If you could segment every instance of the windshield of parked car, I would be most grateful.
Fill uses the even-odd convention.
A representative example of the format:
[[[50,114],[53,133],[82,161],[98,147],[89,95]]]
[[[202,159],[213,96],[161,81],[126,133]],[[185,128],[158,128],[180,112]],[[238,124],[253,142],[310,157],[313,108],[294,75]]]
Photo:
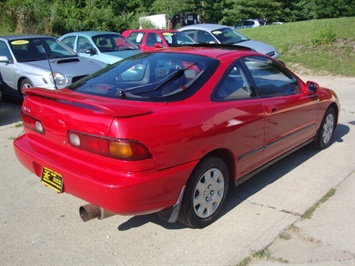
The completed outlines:
[[[110,52],[124,50],[132,50],[139,49],[139,47],[134,44],[123,36],[119,34],[107,34],[103,35],[99,35],[92,37],[93,42],[95,43],[100,52]]]
[[[162,34],[170,47],[182,46],[187,45],[194,44],[195,42],[194,40],[184,33],[182,32],[163,32]]]
[[[67,87],[71,90],[87,94],[112,98],[145,101],[173,101],[183,99],[188,97],[197,91],[208,79],[213,73],[220,62],[216,59],[195,55],[178,53],[158,52],[142,53],[123,60],[77,82]]]
[[[66,46],[54,38],[23,38],[21,39],[13,40],[9,42],[11,48],[14,54],[17,61],[20,62],[24,62],[37,61],[51,59],[55,58],[78,57],[75,53]]]
[[[221,29],[213,30],[211,33],[218,39],[221,44],[233,44],[248,40],[248,38],[237,32],[231,28],[226,27]]]

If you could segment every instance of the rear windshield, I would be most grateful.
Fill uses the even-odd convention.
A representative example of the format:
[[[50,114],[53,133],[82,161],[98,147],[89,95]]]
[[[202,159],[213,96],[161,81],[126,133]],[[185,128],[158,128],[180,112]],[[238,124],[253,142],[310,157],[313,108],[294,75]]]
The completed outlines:
[[[69,89],[82,93],[111,98],[147,101],[173,101],[187,98],[197,91],[208,79],[218,66],[219,61],[215,59],[207,57],[188,54],[156,52],[141,53],[123,60],[81,80],[69,86]]]

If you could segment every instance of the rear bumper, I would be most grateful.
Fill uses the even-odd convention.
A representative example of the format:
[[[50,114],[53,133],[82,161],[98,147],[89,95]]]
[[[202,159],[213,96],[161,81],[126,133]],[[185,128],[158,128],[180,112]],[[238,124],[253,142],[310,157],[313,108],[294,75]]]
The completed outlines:
[[[70,156],[70,154],[65,154],[33,141],[24,134],[14,140],[14,150],[19,161],[28,169],[40,178],[44,166],[62,175],[64,184],[64,192],[101,207],[113,213],[124,215],[134,215],[152,213],[167,209],[173,206],[178,200],[181,191],[197,162],[192,162],[163,170],[161,171],[153,170],[138,172],[121,172],[105,167],[101,167]]]

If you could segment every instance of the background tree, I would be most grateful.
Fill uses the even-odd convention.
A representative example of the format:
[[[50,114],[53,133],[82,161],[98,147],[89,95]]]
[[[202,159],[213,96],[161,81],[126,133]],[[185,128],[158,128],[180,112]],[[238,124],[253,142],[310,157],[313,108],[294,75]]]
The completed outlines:
[[[207,22],[223,24],[231,26],[236,24],[239,20],[249,18],[266,18],[270,21],[282,21],[286,22],[325,18],[334,18],[348,16],[355,16],[355,0],[349,0],[201,0],[111,0],[0,0],[0,8],[1,12],[0,27],[1,33],[32,33],[58,36],[70,31],[93,30],[107,30],[121,32],[126,29],[138,28],[139,17],[156,14],[166,14],[169,20],[176,14],[196,13],[200,15],[200,21],[203,23]]]

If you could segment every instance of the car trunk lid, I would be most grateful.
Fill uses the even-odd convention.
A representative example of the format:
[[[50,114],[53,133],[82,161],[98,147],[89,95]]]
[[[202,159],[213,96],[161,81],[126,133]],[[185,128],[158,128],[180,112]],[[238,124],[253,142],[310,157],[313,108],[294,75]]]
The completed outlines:
[[[125,118],[152,113],[152,110],[132,104],[119,103],[120,100],[81,94],[65,89],[55,91],[37,88],[25,89],[24,91],[26,95],[23,105],[23,112],[39,120],[43,125],[46,132],[46,138],[51,133],[53,137],[58,136],[66,137],[68,130],[78,131],[99,136],[108,136],[112,122],[114,118]]]

